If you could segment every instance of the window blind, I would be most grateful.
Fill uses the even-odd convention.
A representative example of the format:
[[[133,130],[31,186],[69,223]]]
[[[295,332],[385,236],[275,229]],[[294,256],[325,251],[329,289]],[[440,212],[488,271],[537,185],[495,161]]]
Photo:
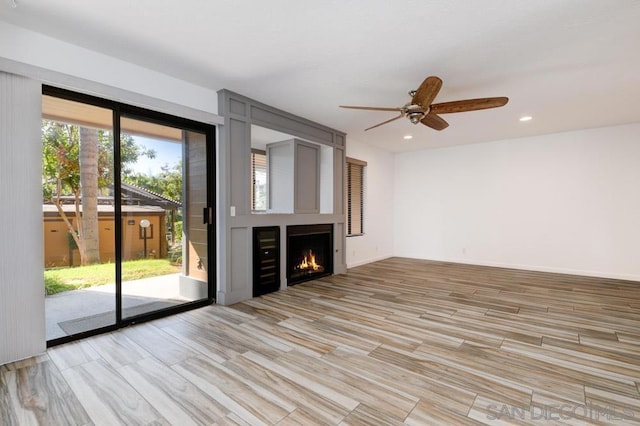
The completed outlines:
[[[266,153],[267,152],[255,149],[251,149],[251,211],[266,211],[266,186],[267,176]]]
[[[350,158],[347,158],[347,232],[347,236],[364,235],[364,171],[367,163],[363,161]]]

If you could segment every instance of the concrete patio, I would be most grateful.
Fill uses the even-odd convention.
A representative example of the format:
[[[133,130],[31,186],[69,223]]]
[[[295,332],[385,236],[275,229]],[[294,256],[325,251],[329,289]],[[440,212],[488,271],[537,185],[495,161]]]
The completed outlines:
[[[67,336],[69,330],[86,331],[96,326],[107,325],[115,323],[115,283],[60,293],[45,297],[46,336],[48,340]],[[144,279],[128,281],[122,284],[122,305],[124,316],[132,316],[192,300],[179,295],[179,274],[169,274]]]

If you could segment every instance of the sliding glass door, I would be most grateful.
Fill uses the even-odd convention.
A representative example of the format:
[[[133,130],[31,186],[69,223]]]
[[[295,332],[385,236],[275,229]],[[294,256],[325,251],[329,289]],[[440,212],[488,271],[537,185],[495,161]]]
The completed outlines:
[[[45,95],[43,99],[42,145],[43,237],[45,261],[45,286],[46,332],[47,340],[59,339],[116,324],[116,277],[115,212],[112,198],[114,161],[113,114],[111,109],[63,98]]]
[[[211,303],[213,299],[213,270],[210,249],[214,240],[213,126],[54,88],[44,88],[43,100],[43,221],[45,260],[47,340],[51,345],[148,319]]]
[[[207,207],[207,141],[206,134],[148,121],[139,118],[121,117],[120,147],[121,175],[120,207],[122,214],[122,317],[126,318],[161,310],[208,297],[208,226],[203,219],[203,212]],[[136,158],[129,158],[129,147],[132,143],[144,147],[146,152]]]

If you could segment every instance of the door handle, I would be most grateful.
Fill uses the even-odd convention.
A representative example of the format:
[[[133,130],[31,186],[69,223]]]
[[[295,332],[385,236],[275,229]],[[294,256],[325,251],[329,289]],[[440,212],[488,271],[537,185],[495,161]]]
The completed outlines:
[[[207,207],[203,208],[203,224],[213,224],[214,222],[214,217],[213,208],[211,207]]]

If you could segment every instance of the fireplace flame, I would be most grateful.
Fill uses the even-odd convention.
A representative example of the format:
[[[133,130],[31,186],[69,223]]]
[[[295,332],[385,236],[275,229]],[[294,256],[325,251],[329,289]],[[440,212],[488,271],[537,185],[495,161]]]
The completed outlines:
[[[309,250],[308,253],[305,253],[302,261],[296,269],[302,270],[313,271],[320,271],[325,270],[323,266],[316,263],[316,257],[312,250]]]

